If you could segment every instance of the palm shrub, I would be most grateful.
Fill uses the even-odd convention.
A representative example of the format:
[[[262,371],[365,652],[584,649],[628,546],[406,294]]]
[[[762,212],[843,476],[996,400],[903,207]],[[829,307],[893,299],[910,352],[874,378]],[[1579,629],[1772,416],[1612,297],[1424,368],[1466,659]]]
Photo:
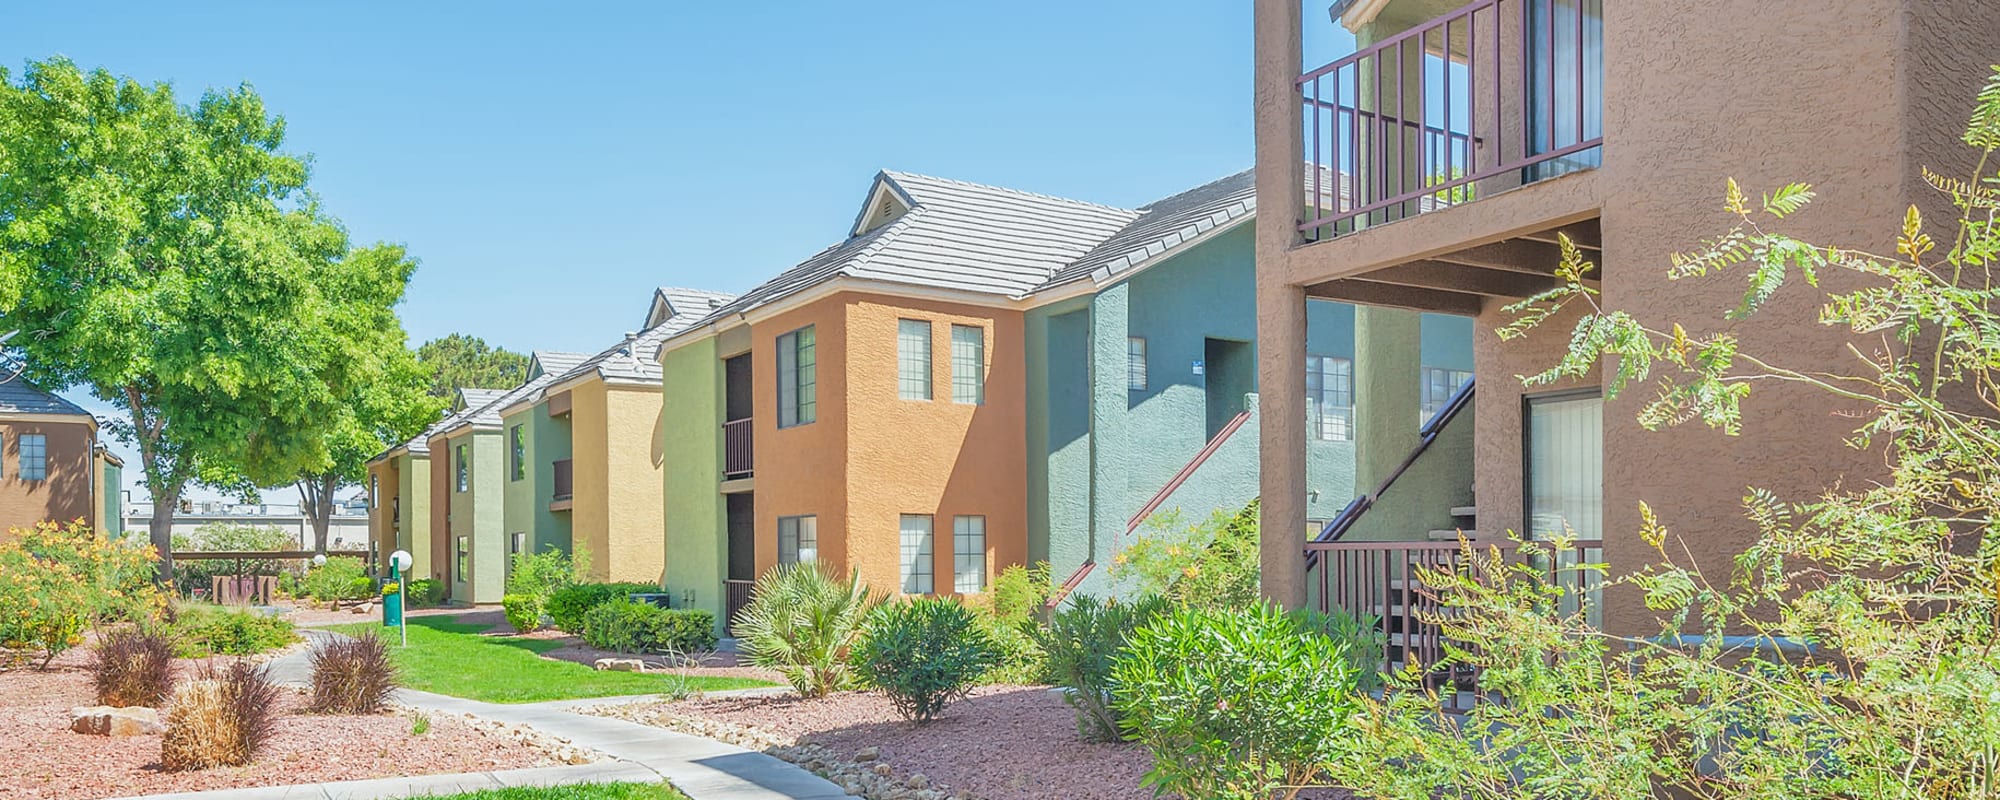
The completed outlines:
[[[1077,593],[1051,618],[1046,628],[1036,631],[1037,642],[1046,655],[1048,673],[1056,683],[1067,688],[1064,700],[1074,708],[1080,736],[1090,741],[1114,741],[1120,737],[1119,716],[1111,704],[1111,674],[1113,660],[1136,630],[1170,609],[1170,603],[1154,595],[1130,602],[1100,599]]]
[[[922,725],[933,720],[949,702],[965,697],[981,677],[999,663],[1001,652],[989,631],[970,610],[950,598],[921,598],[879,606],[870,616],[855,657],[869,682],[886,693],[901,717]]]
[[[280,688],[270,680],[264,667],[238,661],[225,668],[206,667],[176,692],[168,707],[161,747],[161,766],[170,772],[249,764],[267,741],[275,728]]]
[[[1143,781],[1158,792],[1190,797],[1247,800],[1295,796],[1301,789],[1327,784],[1328,766],[1346,750],[1342,742],[1353,737],[1352,719],[1358,707],[1357,671],[1349,664],[1339,642],[1306,630],[1276,607],[1258,602],[1239,611],[1183,608],[1157,616],[1134,632],[1112,663],[1113,702],[1125,734],[1149,750],[1155,762]]]
[[[865,622],[877,602],[855,571],[844,582],[830,574],[817,563],[783,564],[766,572],[755,584],[751,602],[739,612],[734,625],[740,649],[754,665],[778,671],[802,697],[816,698],[850,687],[855,683],[848,651],[857,644]]]
[[[1561,246],[1560,287],[1514,306],[1507,339],[1538,331],[1560,315],[1577,315],[1561,360],[1524,380],[1531,386],[1600,373],[1608,397],[1642,386],[1629,407],[1648,430],[1695,422],[1734,436],[1767,385],[1817,393],[1854,426],[1843,442],[1885,465],[1887,474],[1827,487],[1816,497],[1786,498],[1749,486],[1742,504],[1758,535],[1722,576],[1705,572],[1654,509],[1640,504],[1635,530],[1618,532],[1650,547],[1648,563],[1621,563],[1601,580],[1656,614],[1657,630],[1605,631],[1571,595],[1579,574],[1607,573],[1604,565],[1579,565],[1552,576],[1478,555],[1463,573],[1430,576],[1451,612],[1441,618],[1446,637],[1464,645],[1454,659],[1480,669],[1482,686],[1500,691],[1509,702],[1480,704],[1461,721],[1440,717],[1422,691],[1404,691],[1368,703],[1362,749],[1340,766],[1339,779],[1370,797],[1386,798],[1639,797],[1989,797],[2000,780],[2000,650],[2000,518],[2000,324],[1990,272],[2000,254],[2000,67],[1996,67],[1962,136],[1980,167],[1965,176],[1921,175],[1956,212],[1939,226],[1914,206],[1884,227],[1894,253],[1812,243],[1785,233],[1790,217],[1814,201],[1812,188],[1794,183],[1760,195],[1729,181],[1723,189],[1724,233],[1670,259],[1670,280],[1711,280],[1733,274],[1748,284],[1728,319],[1753,318],[1771,303],[1815,303],[1830,346],[1855,356],[1844,371],[1788,366],[1789,352],[1756,352],[1727,327],[1705,332],[1693,320],[1605,309],[1586,278],[1596,268],[1565,240]],[[1530,543],[1522,547],[1539,556],[1566,543]],[[1777,413],[1801,413],[1797,393]]]
[[[161,706],[171,694],[175,672],[173,643],[166,636],[133,630],[111,634],[97,646],[91,670],[95,702],[103,706],[124,707]]]
[[[310,658],[310,697],[308,708],[314,712],[352,715],[377,713],[386,706],[398,685],[398,675],[385,643],[370,632],[356,638],[342,638],[315,649]]]

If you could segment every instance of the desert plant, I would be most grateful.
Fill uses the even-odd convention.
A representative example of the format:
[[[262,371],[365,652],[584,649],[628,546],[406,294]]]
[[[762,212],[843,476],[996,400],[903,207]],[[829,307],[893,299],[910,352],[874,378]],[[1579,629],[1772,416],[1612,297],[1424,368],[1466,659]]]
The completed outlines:
[[[149,622],[165,608],[165,597],[150,582],[156,556],[149,546],[123,540],[107,540],[80,520],[66,525],[49,522],[11,530],[0,546],[0,620],[0,648],[40,652],[45,668],[56,656],[82,643],[86,631],[119,621]]]
[[[275,650],[299,640],[294,624],[287,619],[247,609],[228,609],[216,606],[184,604],[179,607],[169,630],[174,641],[177,655],[185,657],[204,657],[212,655],[248,656]]]
[[[1038,618],[1054,588],[1047,563],[1032,566],[1014,565],[1000,571],[988,592],[962,598],[967,607],[973,610],[1001,652],[995,667],[982,677],[982,682],[1008,684],[1039,684],[1049,681],[1046,657],[1035,635],[1040,624]]]
[[[1052,616],[1046,628],[1036,631],[1036,639],[1046,655],[1048,673],[1056,683],[1068,689],[1064,700],[1074,708],[1079,735],[1090,741],[1114,741],[1120,737],[1119,716],[1111,704],[1111,675],[1113,660],[1135,631],[1169,609],[1168,602],[1154,595],[1133,601],[1100,600],[1086,594],[1076,594]]]
[[[1894,254],[1807,242],[1783,231],[1815,194],[1798,183],[1755,194],[1730,181],[1721,190],[1726,232],[1668,260],[1667,279],[1680,281],[1733,272],[1749,284],[1726,319],[1754,318],[1768,305],[1817,306],[1826,341],[1759,353],[1735,323],[1708,332],[1689,309],[1620,310],[1602,307],[1588,277],[1595,269],[1567,239],[1560,244],[1559,287],[1511,308],[1517,318],[1500,332],[1509,340],[1575,314],[1567,351],[1551,368],[1525,376],[1530,386],[1586,375],[1609,395],[1642,394],[1605,409],[1632,409],[1646,429],[1698,422],[1733,436],[1770,385],[1790,387],[1764,418],[1810,415],[1849,420],[1853,428],[1825,442],[1859,449],[1886,473],[1847,479],[1808,498],[1785,499],[1751,486],[1742,501],[1757,538],[1717,574],[1687,556],[1696,550],[1642,503],[1632,530],[1615,533],[1650,547],[1645,562],[1535,569],[1568,542],[1522,543],[1527,558],[1500,560],[1479,552],[1461,572],[1427,576],[1451,612],[1439,618],[1446,638],[1459,644],[1453,660],[1481,669],[1481,686],[1508,701],[1477,706],[1461,720],[1444,718],[1422,691],[1395,692],[1365,713],[1367,735],[1339,778],[1368,796],[1395,799],[1553,797],[1983,797],[2000,781],[2000,721],[1991,698],[2000,682],[2000,592],[2000,519],[2000,324],[1990,272],[1999,256],[2000,66],[1995,68],[1962,135],[1978,168],[1965,176],[1920,175],[1957,211],[1942,230],[1914,206],[1881,228]],[[1602,596],[1627,598],[1656,614],[1655,626],[1607,631],[1576,596],[1579,580],[1601,578]],[[1851,354],[1848,368],[1787,366],[1799,352]]]
[[[698,652],[712,650],[717,642],[714,615],[704,609],[667,609],[649,604],[621,599],[595,606],[585,613],[582,637],[591,646],[623,653]]]
[[[175,673],[173,644],[166,636],[128,629],[109,635],[96,647],[92,667],[92,678],[95,701],[98,705],[118,707],[160,706],[171,695]]]
[[[445,594],[445,586],[441,581],[430,578],[406,580],[405,602],[412,608],[431,608],[441,604]]]
[[[360,558],[349,556],[336,556],[327,559],[325,563],[308,569],[302,583],[302,590],[313,600],[337,606],[340,601],[369,599],[375,595],[373,580],[367,576],[364,562]]]
[[[609,602],[626,600],[631,593],[660,592],[660,587],[654,584],[625,582],[621,583],[577,583],[557,589],[550,594],[542,609],[557,630],[577,635],[583,634],[584,614],[595,607]]]
[[[583,566],[561,550],[552,547],[541,553],[522,552],[514,555],[505,583],[502,602],[510,624],[523,633],[541,629],[547,617],[544,605],[553,593],[575,582]]]
[[[1147,533],[1114,557],[1111,573],[1125,596],[1160,595],[1178,604],[1213,609],[1244,608],[1259,600],[1260,561],[1258,532],[1259,503],[1254,499],[1240,510],[1217,510],[1199,524],[1189,525],[1178,509],[1149,516],[1145,524]]]
[[[982,676],[998,663],[1001,652],[987,629],[970,610],[951,598],[921,598],[879,606],[870,616],[855,657],[869,682],[886,693],[901,717],[923,725],[934,719],[948,703],[964,697]]]
[[[1280,609],[1259,602],[1241,610],[1180,609],[1158,616],[1135,632],[1112,663],[1113,701],[1125,734],[1149,750],[1155,762],[1143,781],[1156,791],[1190,797],[1247,800],[1294,796],[1302,789],[1326,783],[1327,765],[1342,753],[1343,741],[1355,735],[1351,725],[1357,706],[1356,674],[1336,641],[1302,629]]]
[[[167,711],[162,745],[161,766],[170,771],[203,769],[220,766],[240,766],[250,762],[272,734],[278,713],[279,687],[269,679],[265,668],[239,661],[223,669],[205,668],[176,692]]]
[[[856,644],[869,613],[878,604],[855,570],[845,582],[831,575],[816,563],[781,565],[765,573],[755,584],[751,602],[739,612],[734,624],[741,650],[754,665],[778,671],[801,696],[815,698],[852,686],[853,674],[848,657],[850,648]]]
[[[383,641],[371,633],[355,638],[342,638],[314,649],[310,659],[310,710],[321,713],[346,714],[373,714],[383,709],[398,686],[397,670]]]

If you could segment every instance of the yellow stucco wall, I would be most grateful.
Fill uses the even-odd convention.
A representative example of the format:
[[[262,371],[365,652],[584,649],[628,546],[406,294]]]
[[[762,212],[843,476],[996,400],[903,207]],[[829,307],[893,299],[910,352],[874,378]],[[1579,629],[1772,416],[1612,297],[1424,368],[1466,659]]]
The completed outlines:
[[[580,549],[587,552],[593,579],[601,579],[605,573],[609,552],[609,491],[608,428],[605,414],[607,389],[601,380],[591,380],[571,388],[572,475],[573,489],[571,510],[572,534],[572,554]]]
[[[571,430],[574,489],[571,514],[573,545],[589,550],[591,580],[659,583],[663,577],[665,552],[662,474],[661,393],[657,386],[605,382],[595,378],[572,388]]]
[[[393,515],[400,498],[401,474],[400,465],[404,456],[398,455],[370,464],[368,468],[370,535],[376,553],[384,555],[378,561],[383,571],[387,571],[387,555],[397,550],[396,524]]]

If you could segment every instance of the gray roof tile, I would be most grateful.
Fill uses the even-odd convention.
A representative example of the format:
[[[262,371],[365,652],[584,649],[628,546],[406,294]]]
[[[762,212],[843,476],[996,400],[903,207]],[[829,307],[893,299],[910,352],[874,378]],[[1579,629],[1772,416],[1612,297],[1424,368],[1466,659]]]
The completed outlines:
[[[43,390],[17,377],[0,383],[0,413],[76,415],[87,417],[91,416],[86,410],[54,394]]]

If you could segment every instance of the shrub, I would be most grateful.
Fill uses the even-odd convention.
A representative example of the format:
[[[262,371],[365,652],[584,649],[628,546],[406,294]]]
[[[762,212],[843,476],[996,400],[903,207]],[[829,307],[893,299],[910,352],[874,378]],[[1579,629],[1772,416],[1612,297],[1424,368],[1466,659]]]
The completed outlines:
[[[766,572],[755,584],[751,602],[739,612],[734,624],[740,649],[754,665],[778,671],[800,695],[813,699],[853,685],[853,672],[848,657],[871,610],[878,604],[855,571],[844,582],[829,574],[817,562],[782,565]]]
[[[310,710],[321,713],[350,714],[373,714],[383,709],[398,685],[397,671],[382,640],[370,633],[356,638],[343,638],[315,649],[310,659],[311,685]]]
[[[558,589],[551,593],[543,607],[543,611],[556,629],[576,635],[582,635],[584,628],[584,614],[595,607],[609,602],[626,600],[631,593],[660,592],[658,585],[644,583],[576,583]]]
[[[1302,788],[1324,783],[1327,765],[1338,757],[1343,740],[1355,736],[1350,724],[1358,708],[1356,674],[1333,639],[1300,630],[1297,623],[1275,607],[1260,603],[1243,610],[1180,609],[1158,616],[1135,632],[1112,663],[1113,703],[1127,736],[1149,749],[1155,763],[1143,781],[1157,792],[1191,797],[1247,800],[1294,795]]]
[[[270,681],[264,668],[239,661],[220,671],[210,668],[181,687],[168,707],[162,744],[161,766],[170,771],[244,765],[252,761],[274,729],[278,708],[279,687]]]
[[[986,627],[963,604],[948,598],[922,598],[880,606],[869,618],[856,657],[869,681],[886,693],[902,718],[924,725],[934,719],[948,703],[964,697],[981,677],[997,664],[1001,654]]]
[[[1111,573],[1121,584],[1125,594],[1134,596],[1158,594],[1179,605],[1213,609],[1245,608],[1260,600],[1259,507],[1258,501],[1254,500],[1236,512],[1217,511],[1199,525],[1187,526],[1179,510],[1157,514],[1147,520],[1148,533],[1115,557]]]
[[[590,646],[623,653],[674,653],[681,654],[713,650],[717,642],[714,615],[703,609],[667,609],[644,603],[619,600],[597,605],[585,613],[582,637]]]
[[[82,643],[85,631],[116,621],[150,622],[165,606],[165,598],[152,584],[156,557],[151,547],[135,541],[106,539],[80,520],[66,525],[44,522],[31,528],[10,530],[11,541],[0,542],[0,624],[0,647],[41,652],[44,666],[65,651]]]
[[[542,553],[515,553],[504,587],[503,604],[508,620],[517,630],[525,633],[539,629],[546,617],[545,603],[553,593],[574,583],[584,568],[581,556],[575,563],[565,552],[551,548]]]
[[[175,670],[173,644],[166,636],[135,631],[122,631],[106,638],[97,646],[92,667],[92,676],[95,701],[98,705],[118,707],[161,706],[171,694]]]
[[[410,608],[428,608],[440,606],[445,595],[445,586],[441,581],[430,578],[425,578],[406,581],[405,601]]]
[[[999,573],[987,593],[965,597],[967,607],[979,612],[979,619],[1001,652],[998,662],[982,679],[983,683],[1038,684],[1049,682],[1046,657],[1036,637],[1038,618],[1053,590],[1048,566],[1044,563],[1031,567],[1013,565]]]
[[[1168,610],[1169,605],[1162,597],[1146,597],[1133,602],[1103,601],[1079,593],[1054,615],[1046,628],[1037,631],[1036,639],[1046,655],[1048,673],[1054,682],[1069,689],[1064,698],[1075,710],[1079,735],[1090,741],[1114,741],[1120,737],[1119,716],[1110,704],[1112,659],[1122,650],[1133,632]]]
[[[308,569],[302,583],[302,590],[313,600],[335,605],[344,600],[362,600],[371,598],[374,594],[374,583],[367,575],[362,559],[350,556],[335,556],[327,559],[325,563]]]
[[[197,527],[192,532],[173,535],[174,551],[239,552],[278,551],[293,549],[297,546],[296,535],[277,527],[211,522]],[[174,568],[174,587],[180,595],[187,596],[197,589],[206,591],[211,588],[212,577],[235,575],[281,576],[290,574],[283,562],[269,559],[248,559],[244,560],[196,560],[176,561]]]
[[[1385,637],[1378,618],[1370,616],[1356,616],[1341,609],[1324,612],[1308,609],[1299,609],[1289,613],[1293,621],[1302,631],[1324,636],[1332,640],[1340,649],[1347,661],[1354,669],[1358,686],[1366,691],[1381,687]]]
[[[294,625],[289,620],[245,609],[226,609],[215,606],[182,606],[172,626],[177,653],[184,657],[204,657],[212,655],[248,656],[266,652],[286,646],[299,640]]]

